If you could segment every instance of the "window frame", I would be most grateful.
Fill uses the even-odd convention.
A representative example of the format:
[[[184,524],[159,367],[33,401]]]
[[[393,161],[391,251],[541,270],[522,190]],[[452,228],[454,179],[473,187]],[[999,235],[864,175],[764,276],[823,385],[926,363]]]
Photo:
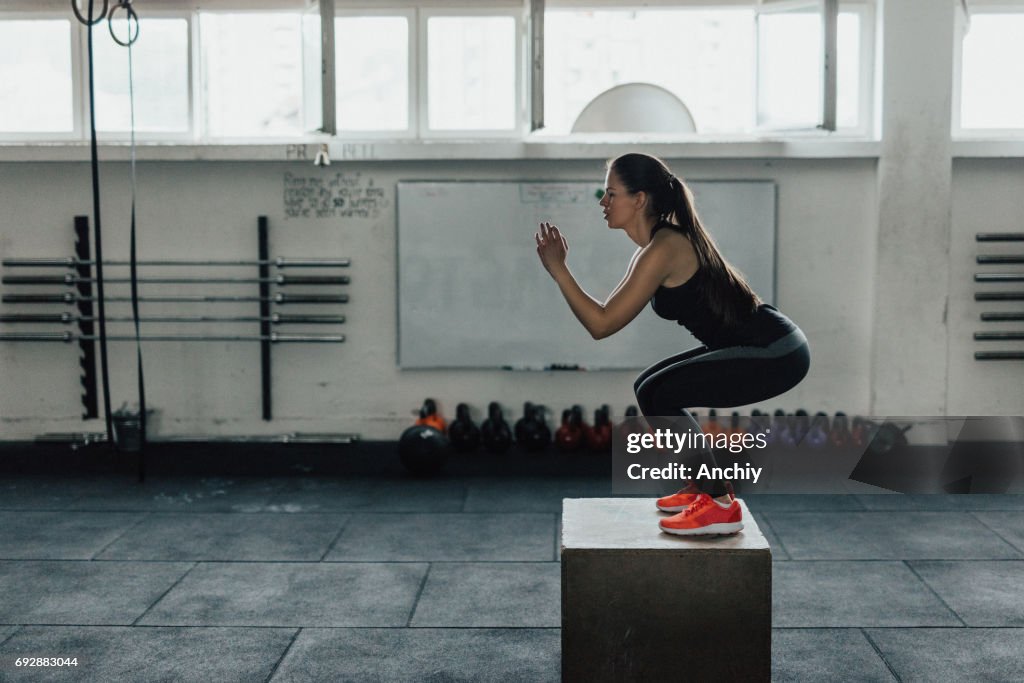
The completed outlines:
[[[1024,121],[1018,128],[963,128],[962,119],[963,41],[970,23],[970,14],[1019,14],[1024,20],[1024,5],[1011,3],[1004,0],[971,0],[969,7],[962,2],[954,5],[954,30],[951,129],[951,138],[954,142],[959,141],[1007,140],[1016,141],[1024,139]]]

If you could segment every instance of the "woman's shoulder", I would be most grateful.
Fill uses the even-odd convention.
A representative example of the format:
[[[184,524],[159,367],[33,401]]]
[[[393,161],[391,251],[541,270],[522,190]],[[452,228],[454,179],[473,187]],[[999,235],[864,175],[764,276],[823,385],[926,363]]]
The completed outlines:
[[[652,244],[663,244],[676,246],[685,245],[693,249],[690,240],[682,231],[680,227],[669,223],[665,223],[656,228],[652,238]]]
[[[688,237],[675,228],[665,227],[658,230],[647,247],[659,255],[657,257],[663,265],[665,276],[661,286],[669,288],[678,287],[694,278],[698,274],[699,266],[697,255]]]
[[[689,238],[673,226],[665,226],[655,232],[647,248],[671,255],[676,262],[680,259],[686,262],[696,262],[696,252]]]

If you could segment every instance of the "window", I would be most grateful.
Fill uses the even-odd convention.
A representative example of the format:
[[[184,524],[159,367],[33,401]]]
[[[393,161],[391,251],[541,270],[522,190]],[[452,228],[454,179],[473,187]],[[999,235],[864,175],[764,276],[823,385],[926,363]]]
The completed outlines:
[[[200,33],[204,130],[212,138],[236,137],[288,137],[304,133],[302,34],[302,14],[281,12],[236,14],[200,13]]]
[[[778,11],[767,11],[767,6],[750,5],[666,7],[658,6],[632,9],[610,8],[550,8],[545,14],[544,39],[545,82],[544,95],[545,126],[549,133],[567,133],[584,107],[597,95],[615,85],[641,81],[663,87],[680,99],[690,109],[699,134],[748,134],[764,128],[813,128],[822,118],[822,11],[820,2],[780,3]],[[865,40],[871,39],[869,5],[843,6],[838,17],[837,56],[837,127],[865,133],[871,116],[865,94],[871,91],[871,65],[862,63],[874,48],[865,49]]]
[[[140,29],[139,38],[132,46],[132,71],[134,78],[135,128],[138,133],[187,133],[190,128],[189,65],[189,24],[185,18],[148,18]],[[130,119],[128,49],[114,42],[108,30],[95,30],[94,37],[95,92],[97,100],[97,130],[122,133],[130,130]],[[121,41],[127,42],[127,21],[115,21],[113,29]]]
[[[435,131],[513,131],[516,127],[517,77],[516,20],[510,16],[432,16],[427,19],[427,129]]]
[[[337,128],[339,132],[395,131],[410,131],[410,21],[408,16],[348,16],[335,19],[336,50],[335,55]]]
[[[1024,12],[1011,13],[976,9],[972,7],[969,21],[961,21],[962,42],[960,60],[959,89],[959,106],[954,108],[954,129],[960,132],[991,135],[996,132],[1024,133],[1024,90],[1020,86],[1024,79]]]
[[[551,133],[568,133],[580,112],[595,96],[615,85],[633,82],[646,82],[663,87],[680,98],[693,115],[699,132],[716,133],[749,130],[753,122],[753,9],[708,10],[676,9],[627,10],[549,10],[545,17],[545,126]]]
[[[817,7],[795,11],[763,13],[758,17],[758,125],[770,128],[812,128],[820,118],[823,96],[823,81],[819,56],[822,50],[822,23]],[[837,27],[837,87],[836,116],[838,129],[860,128],[861,16],[853,12],[839,12]]]
[[[873,0],[719,0],[652,0],[633,6],[617,4],[623,0],[487,0],[395,0],[392,8],[365,0],[209,0],[200,8],[192,1],[170,0],[158,8],[140,8],[140,40],[133,46],[135,127],[143,139],[244,142],[301,139],[319,129],[346,139],[518,138],[533,124],[556,136],[570,133],[579,114],[599,95],[622,84],[639,83],[638,89],[662,98],[684,119],[674,98],[686,104],[699,136],[749,135],[768,130],[812,130],[835,102],[838,130],[868,135],[872,116],[874,33]],[[85,28],[57,9],[41,14],[0,13],[1,134],[6,138],[82,139],[87,108],[84,84]],[[108,138],[124,138],[130,126],[127,50],[111,40],[105,22],[94,30],[97,129]],[[970,75],[995,59],[1008,69],[1005,83],[1020,77],[1015,44],[993,57],[996,40],[985,31],[999,31],[978,19],[978,47],[964,41],[964,125],[1001,127]],[[1011,100],[998,108],[1002,116],[1024,108],[1014,88],[989,86],[986,97]],[[836,41],[824,29],[838,13]],[[836,78],[838,94],[833,98],[823,75]],[[125,21],[118,16],[114,31],[126,33]],[[636,102],[620,88],[611,93]]]
[[[26,19],[22,20],[0,20],[0,94],[0,133],[74,133],[75,127],[71,22],[67,20]]]

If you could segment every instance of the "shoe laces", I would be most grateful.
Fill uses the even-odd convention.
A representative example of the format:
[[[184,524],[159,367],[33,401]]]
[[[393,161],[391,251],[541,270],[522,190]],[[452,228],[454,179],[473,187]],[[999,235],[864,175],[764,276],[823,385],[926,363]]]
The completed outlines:
[[[701,494],[687,509],[684,514],[686,516],[691,516],[711,503],[711,498],[706,494]]]

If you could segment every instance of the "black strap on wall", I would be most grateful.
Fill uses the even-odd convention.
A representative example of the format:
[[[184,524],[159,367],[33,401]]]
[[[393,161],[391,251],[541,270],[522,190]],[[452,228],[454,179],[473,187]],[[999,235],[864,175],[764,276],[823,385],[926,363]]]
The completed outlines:
[[[108,443],[115,444],[115,437],[113,427],[110,394],[104,297],[101,215],[97,141],[95,117],[94,69],[93,58],[93,26],[105,18],[108,6],[108,0],[104,0],[102,10],[97,16],[94,12],[94,0],[89,0],[88,5],[87,16],[83,17],[77,7],[75,0],[71,0],[72,10],[79,21],[86,25],[88,38],[87,47],[90,132],[90,140],[94,233],[94,241],[97,297],[96,301],[98,310],[97,323],[99,334],[99,342],[104,416]]]

